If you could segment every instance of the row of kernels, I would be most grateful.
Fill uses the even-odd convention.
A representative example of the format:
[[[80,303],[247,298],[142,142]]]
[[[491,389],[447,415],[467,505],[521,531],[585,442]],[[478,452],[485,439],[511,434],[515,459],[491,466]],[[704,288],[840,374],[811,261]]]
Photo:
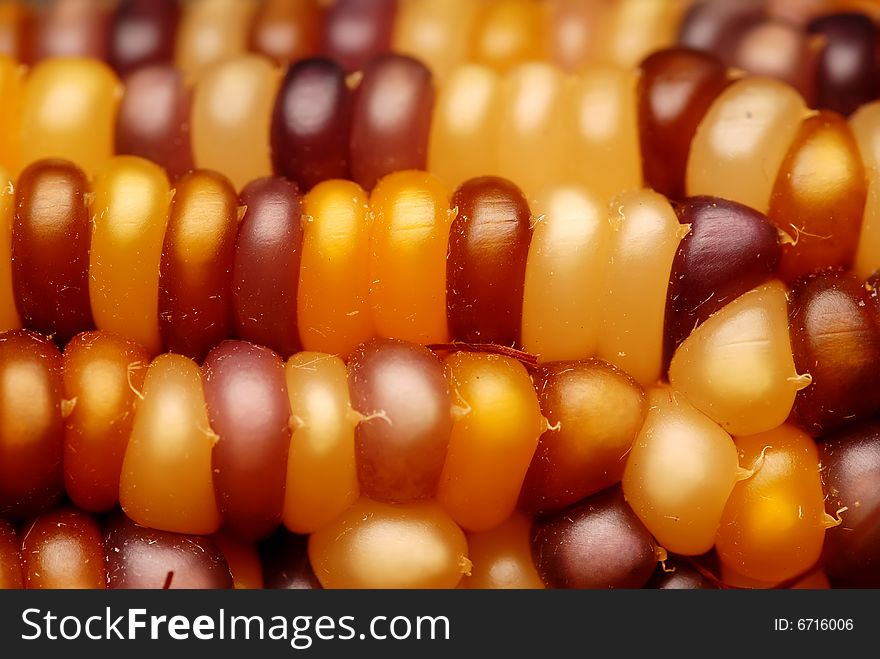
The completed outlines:
[[[444,343],[448,338],[520,346],[524,297],[539,296],[546,265],[530,277],[534,292],[524,292],[529,249],[538,254],[562,237],[551,232],[532,245],[532,215],[519,190],[507,181],[490,177],[467,182],[450,200],[442,183],[424,173],[402,172],[386,178],[370,198],[355,183],[331,180],[316,187],[301,201],[294,187],[278,179],[259,180],[246,188],[241,199],[247,209],[241,219],[230,184],[214,173],[195,171],[179,181],[172,196],[165,176],[155,165],[133,157],[118,157],[99,173],[89,189],[77,167],[56,160],[37,163],[21,176],[10,240],[14,266],[9,287],[27,327],[55,336],[62,345],[71,335],[94,326],[133,338],[154,354],[164,345],[199,359],[216,342],[230,336],[232,323],[241,336],[289,355],[300,347],[346,355],[358,344],[377,334],[429,343]],[[667,272],[681,231],[669,204],[654,192],[631,192],[618,210],[622,229],[615,233],[595,208],[597,229],[609,235],[607,250],[573,255],[602,274],[614,258],[621,268],[655,250],[654,232],[666,247],[656,254],[657,272]],[[665,273],[654,288],[641,290],[639,300],[652,299],[653,320],[641,332],[652,337],[645,348],[650,354],[643,381],[659,377]],[[641,325],[641,320],[623,317],[611,322],[599,356],[616,359],[629,328]],[[66,255],[55,253],[44,269],[53,276],[34,278],[29,256],[43,248],[48,235]],[[539,327],[527,348],[554,345],[553,330],[536,310],[528,312]],[[566,221],[565,208],[538,223],[578,222],[583,207],[574,207],[575,217]],[[286,314],[268,336],[266,317],[280,311]],[[58,211],[47,219],[37,211],[52,199]],[[634,245],[644,245],[643,251],[626,258],[624,251]],[[566,358],[590,356],[593,340],[583,350]],[[570,284],[571,273],[553,285],[561,290]],[[583,235],[582,245],[589,246],[591,235]],[[613,316],[615,307],[609,302],[607,315]],[[407,272],[407,286],[398,281]],[[414,291],[413,281],[425,286]]]
[[[4,389],[3,406],[18,405],[20,412],[4,425],[3,511],[21,518],[37,508],[45,509],[62,494],[62,454],[69,496],[82,507],[100,511],[116,503],[111,491],[117,482],[122,507],[139,523],[168,530],[207,534],[219,526],[222,514],[228,528],[245,537],[265,537],[279,522],[285,506],[293,529],[314,528],[315,500],[328,510],[324,522],[340,512],[360,490],[379,500],[406,501],[437,495],[466,526],[475,528],[500,522],[513,511],[520,486],[544,426],[532,382],[522,365],[507,357],[466,353],[448,357],[445,366],[424,347],[391,340],[367,345],[345,366],[337,356],[298,352],[286,364],[271,350],[240,341],[223,342],[211,351],[201,368],[186,357],[167,352],[146,365],[144,351],[108,333],[87,333],[71,341],[62,358],[50,342],[30,332],[12,331],[2,337],[4,382],[18,377],[18,386]],[[319,494],[302,487],[302,476],[324,464],[329,472],[327,482],[311,479]],[[510,432],[501,432],[498,420],[518,410],[523,416]],[[497,503],[472,507],[456,500],[462,492]],[[485,465],[506,465],[493,480],[477,477]],[[293,459],[288,460],[292,434],[305,437]],[[299,484],[285,498],[285,482]],[[471,524],[464,518],[476,514],[485,516]],[[341,448],[328,452],[328,442]]]
[[[137,523],[166,531],[208,534],[223,526],[237,535],[253,539],[265,537],[281,522],[297,532],[339,535],[328,527],[362,495],[395,502],[427,501],[436,495],[437,503],[408,503],[404,514],[429,513],[474,532],[494,528],[512,514],[545,424],[532,381],[523,365],[507,357],[466,352],[452,354],[443,363],[421,346],[392,341],[368,344],[346,365],[336,356],[299,352],[285,364],[271,351],[243,342],[225,342],[213,350],[201,368],[186,357],[167,353],[147,364],[144,351],[107,333],[88,333],[71,340],[63,356],[30,353],[53,345],[32,334],[11,331],[3,340],[12,353],[2,362],[4,376],[41,368],[41,380],[63,379],[63,385],[38,398],[29,390],[33,410],[20,408],[18,426],[5,428],[3,446],[32,446],[42,458],[27,460],[28,473],[12,459],[3,462],[21,478],[3,481],[9,500],[3,511],[17,518],[49,508],[61,493],[61,457],[68,496],[84,509],[102,511],[115,506],[114,489],[125,513]],[[599,364],[586,367],[578,377],[592,382],[596,396],[635,397],[635,406],[621,413],[620,444],[640,421],[637,386],[622,374]],[[602,434],[598,428],[579,430],[567,427],[569,445]],[[549,408],[566,421],[578,413],[560,396]],[[619,459],[620,448],[606,456],[599,451],[594,470]],[[453,586],[467,566],[454,551],[456,575]],[[366,501],[384,515],[394,513],[394,507]],[[4,403],[17,403],[14,392],[4,392]],[[605,487],[601,478],[588,493]]]
[[[38,159],[55,156],[75,161],[91,177],[116,152],[148,157],[163,166],[173,180],[194,167],[216,169],[231,179],[238,191],[251,179],[271,174],[274,169],[307,188],[325,179],[351,177],[370,189],[382,175],[401,169],[425,167],[429,126],[434,102],[431,75],[422,64],[408,57],[389,56],[371,61],[355,94],[342,69],[330,60],[309,60],[291,68],[282,82],[280,69],[263,57],[245,54],[208,69],[192,83],[169,67],[148,67],[125,78],[124,87],[105,64],[84,58],[53,58],[37,65],[27,73],[5,57],[0,57],[0,88],[12,101],[2,111],[8,115],[0,148],[0,165],[17,172]]]
[[[471,61],[503,71],[520,62],[544,59],[569,72],[597,62],[629,67],[651,52],[675,43],[714,52],[729,65],[752,73],[777,77],[797,87],[811,103],[815,96],[822,107],[848,113],[878,93],[873,81],[876,34],[869,5],[841,1],[823,7],[823,14],[805,26],[798,23],[815,11],[782,11],[772,3],[744,3],[732,8],[721,2],[627,0],[614,3],[605,0],[538,2],[531,0],[464,2],[413,0],[371,2],[340,0],[325,10],[315,0],[254,2],[207,0],[186,3],[180,11],[177,1],[125,2],[117,10],[112,2],[91,3],[80,0],[59,0],[31,17],[22,3],[7,3],[0,15],[0,51],[32,63],[49,56],[88,56],[107,60],[122,75],[144,65],[175,62],[187,74],[197,74],[214,63],[244,54],[249,50],[286,64],[316,54],[335,58],[349,71],[361,69],[372,57],[393,51],[422,59],[441,80],[455,67]],[[856,55],[843,61],[836,53],[855,46]]]
[[[620,477],[600,478],[623,461],[623,493],[646,530],[626,524],[653,549],[632,553],[632,547],[607,548],[600,530],[572,543],[571,551],[611,551],[623,562],[635,560],[648,577],[661,553],[654,543],[680,554],[695,555],[716,546],[726,580],[732,574],[760,583],[782,583],[806,572],[818,561],[823,535],[837,513],[870,544],[870,510],[848,518],[847,505],[874,505],[870,495],[859,490],[860,476],[851,487],[841,471],[873,469],[870,460],[852,459],[846,433],[828,458],[831,510],[824,510],[818,453],[811,437],[789,425],[734,440],[672,389],[652,390],[647,419],[641,391],[627,377],[599,363],[549,365],[537,376],[538,400],[523,366],[502,356],[459,353],[446,359],[447,382],[430,384],[428,353],[418,346],[387,342],[368,346],[376,363],[368,368],[361,357],[350,364],[346,392],[344,364],[336,357],[303,353],[287,362],[287,383],[300,387],[300,395],[288,389],[292,422],[258,429],[267,451],[290,449],[286,485],[296,484],[298,492],[280,491],[269,457],[219,467],[211,452],[240,450],[243,428],[255,425],[221,402],[206,400],[208,373],[182,357],[168,354],[153,361],[142,392],[132,388],[128,373],[144,366],[120,354],[114,366],[106,367],[107,352],[95,355],[85,382],[120,404],[124,418],[138,398],[134,427],[122,467],[120,494],[124,510],[138,522],[145,513],[154,526],[190,529],[194,519],[215,516],[219,506],[245,522],[240,532],[262,538],[282,518],[288,524],[289,512],[316,519],[294,528],[315,534],[311,555],[324,585],[378,585],[425,577],[413,585],[455,585],[468,566],[459,524],[477,536],[497,527],[512,513],[517,493],[528,508],[544,510],[546,522],[566,534],[581,516],[568,505],[605,509],[603,488]],[[232,361],[218,386],[222,396],[250,397],[247,411],[285,392],[271,391],[268,363],[241,364],[238,358],[254,360],[261,349],[240,342],[220,345],[217,360]],[[374,570],[376,543],[388,535],[402,535],[401,553],[412,543],[425,543],[432,566],[415,561],[405,576]],[[420,497],[408,483],[419,473],[436,482],[437,435],[455,418],[434,503],[385,504],[367,499],[350,509],[360,492],[394,499]],[[535,559],[549,585],[575,585],[551,570],[580,571],[575,563],[552,564],[563,557],[556,551],[541,551],[541,533],[536,531]],[[619,414],[615,429],[595,422],[577,425],[584,413],[576,397],[566,395],[580,386],[597,407],[588,413],[601,416],[603,400]],[[317,419],[317,428],[335,428],[331,456],[323,434],[319,453],[300,445],[297,467],[292,465],[300,434]],[[408,437],[388,438],[397,423],[408,429],[423,421],[414,416],[417,403],[439,395],[437,411]],[[601,476],[592,488],[563,480],[535,481],[531,473],[558,473],[563,468]],[[259,471],[262,476],[246,496],[215,481],[237,482]],[[602,583],[625,586],[632,565],[615,578],[607,565],[594,575]],[[413,459],[400,465],[386,449],[410,441]],[[73,352],[64,353],[64,379],[75,379]],[[388,389],[412,392],[383,409]],[[443,413],[445,386],[452,388],[455,407]],[[82,347],[105,341],[112,352],[114,338],[95,334]],[[328,488],[343,496],[330,504],[319,495]],[[363,397],[358,415],[347,405],[360,391]],[[222,416],[230,423],[222,435],[211,429]],[[863,552],[863,543],[852,538],[844,551]],[[10,335],[6,341],[35,342],[35,337]],[[209,521],[197,531],[211,533],[220,520]],[[44,425],[38,411],[22,418]],[[857,442],[871,441],[871,435],[851,433]],[[315,395],[311,411],[297,405]],[[622,501],[619,514],[634,515]],[[861,565],[841,574],[869,570]],[[374,520],[364,528],[354,520]],[[310,484],[299,476],[312,471]],[[426,361],[407,361],[423,353]],[[508,417],[515,428],[498,423]],[[615,403],[630,400],[625,411]],[[317,388],[301,388],[309,379]],[[329,540],[345,536],[340,546]],[[385,488],[377,490],[376,474]]]
[[[482,62],[500,70],[527,59],[545,59],[571,71],[597,59],[629,67],[650,50],[672,44],[688,0],[662,1],[627,0],[617,3],[595,0],[589,2],[518,0],[339,0],[328,5],[317,0],[271,0],[261,3],[250,0],[198,0],[181,4],[176,0],[114,2],[110,1],[56,0],[35,9],[19,1],[6,3],[0,11],[0,51],[32,63],[51,56],[86,56],[107,60],[120,74],[154,63],[173,63],[187,74],[196,74],[212,64],[251,51],[285,64],[314,54],[335,58],[349,71],[359,70],[374,56],[390,52],[409,54],[424,60],[441,78],[449,69],[467,61]]]
[[[861,154],[848,123],[832,112],[812,117],[795,89],[763,77],[730,80],[718,61],[699,53],[672,50],[654,54],[644,62],[642,73],[596,67],[568,78],[549,65],[527,63],[502,77],[475,64],[458,70],[435,92],[426,68],[413,59],[386,55],[370,62],[356,91],[351,90],[341,67],[327,60],[308,60],[291,68],[279,86],[278,72],[254,55],[233,59],[205,73],[190,92],[179,75],[164,69],[148,69],[132,76],[117,117],[115,77],[99,63],[85,60],[49,61],[37,67],[22,86],[11,62],[0,63],[0,83],[23,98],[18,117],[12,117],[1,164],[13,171],[40,157],[55,156],[72,159],[90,175],[118,149],[158,160],[173,179],[194,166],[213,168],[229,176],[238,191],[249,180],[276,171],[307,189],[324,179],[350,177],[369,190],[385,173],[426,166],[455,187],[474,175],[496,174],[513,179],[533,202],[547,186],[561,180],[586,185],[604,202],[644,181],[667,196],[710,194],[738,201],[766,213],[789,236],[784,269],[789,280],[817,265],[850,265],[866,207],[867,186],[876,175],[866,137],[859,138]],[[858,135],[869,135],[875,122],[867,109],[852,119]],[[610,157],[621,164],[612,168],[598,165]],[[66,108],[60,118],[55,106]]]

